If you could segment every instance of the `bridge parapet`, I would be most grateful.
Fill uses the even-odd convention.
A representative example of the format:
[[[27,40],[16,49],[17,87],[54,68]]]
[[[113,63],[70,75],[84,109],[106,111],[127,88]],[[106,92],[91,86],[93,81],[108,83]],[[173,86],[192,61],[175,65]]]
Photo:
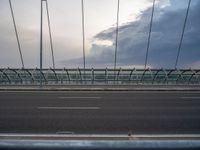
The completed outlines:
[[[38,85],[42,82],[43,85],[71,85],[78,84],[76,85],[93,84],[100,84],[104,85],[108,84],[125,85],[189,85],[187,84],[196,85],[200,85],[200,70],[182,69],[180,70],[174,69],[121,69],[123,68],[117,69],[107,69],[109,68],[103,69],[78,69],[80,68],[74,69],[51,69],[53,68],[45,69],[14,69],[7,68],[5,69],[0,69],[0,85]]]

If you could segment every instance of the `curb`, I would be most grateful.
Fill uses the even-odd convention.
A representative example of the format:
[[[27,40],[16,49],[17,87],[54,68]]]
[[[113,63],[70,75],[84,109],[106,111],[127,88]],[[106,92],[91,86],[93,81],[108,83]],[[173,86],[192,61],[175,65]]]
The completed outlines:
[[[0,88],[0,91],[200,91],[200,88]]]

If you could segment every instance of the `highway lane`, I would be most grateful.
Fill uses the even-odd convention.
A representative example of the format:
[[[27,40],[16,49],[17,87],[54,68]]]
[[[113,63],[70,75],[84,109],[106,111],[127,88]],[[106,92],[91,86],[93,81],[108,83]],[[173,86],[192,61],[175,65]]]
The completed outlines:
[[[32,92],[12,92],[0,91],[0,133],[47,133],[52,134],[56,133],[93,134],[126,134],[130,131],[134,134],[200,134],[200,92],[173,91],[169,92],[161,91],[163,92],[149,91],[128,91],[130,92],[122,91],[113,92],[109,91],[77,91],[71,92],[57,91],[53,92],[49,91],[39,92],[36,91]]]

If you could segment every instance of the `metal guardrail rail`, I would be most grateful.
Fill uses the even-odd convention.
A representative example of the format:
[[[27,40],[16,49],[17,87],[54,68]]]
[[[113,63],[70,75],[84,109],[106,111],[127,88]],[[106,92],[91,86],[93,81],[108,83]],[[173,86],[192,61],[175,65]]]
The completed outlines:
[[[33,69],[22,69],[4,68],[0,68],[0,85],[38,85],[42,82],[43,85],[76,85],[86,84],[90,85],[95,84],[100,84],[104,85],[108,84],[125,85],[190,85],[200,85],[200,70],[182,69],[178,70],[178,69],[125,69],[120,68],[115,70],[106,68],[107,69],[79,69],[81,68],[73,69],[65,69],[67,68],[59,69],[54,69],[50,68],[41,70],[37,68]]]

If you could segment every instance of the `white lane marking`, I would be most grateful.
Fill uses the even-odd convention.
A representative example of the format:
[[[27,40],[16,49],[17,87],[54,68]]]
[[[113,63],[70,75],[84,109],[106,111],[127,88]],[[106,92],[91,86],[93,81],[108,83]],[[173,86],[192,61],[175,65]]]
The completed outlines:
[[[119,91],[121,90],[117,91],[119,90],[113,91],[91,91],[93,90],[89,91],[69,91],[65,90],[67,91],[0,91],[0,93],[51,93],[55,94],[60,93],[58,94],[74,93],[98,93],[102,94],[106,93],[110,94],[108,93],[123,93],[121,94],[126,93],[124,94],[129,93],[135,93],[133,94],[137,93],[135,94],[140,93],[138,94],[143,93],[162,93],[160,94],[167,93],[177,94],[182,93],[195,93],[199,94],[200,92],[200,91],[186,91],[188,90],[184,91],[147,91],[149,90],[145,91],[146,90],[142,91],[136,91],[138,90],[134,91],[135,90],[131,91]]]
[[[58,97],[61,99],[101,99],[103,97]]]
[[[99,107],[37,107],[37,109],[44,110],[97,110],[102,108]]]
[[[183,99],[200,99],[200,97],[180,97]]]
[[[19,137],[40,138],[57,138],[55,137],[62,138],[131,138],[129,137],[134,138],[200,138],[200,134],[134,134],[130,136],[129,136],[126,134],[18,134],[6,133],[2,133],[1,135],[0,133],[0,137]]]
[[[56,134],[65,134],[63,135],[70,134],[74,134],[74,132],[70,131],[57,131]]]

